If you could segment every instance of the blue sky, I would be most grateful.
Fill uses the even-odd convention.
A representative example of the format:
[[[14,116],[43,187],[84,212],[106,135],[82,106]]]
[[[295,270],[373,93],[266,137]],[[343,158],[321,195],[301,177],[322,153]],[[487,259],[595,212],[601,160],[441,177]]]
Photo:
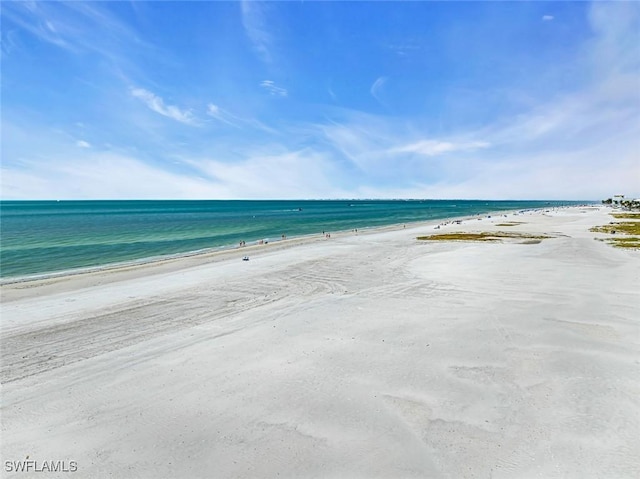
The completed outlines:
[[[1,2],[2,37],[2,198],[9,199],[210,198],[475,198],[498,199],[600,199],[619,193],[640,198],[640,2],[185,2]]]

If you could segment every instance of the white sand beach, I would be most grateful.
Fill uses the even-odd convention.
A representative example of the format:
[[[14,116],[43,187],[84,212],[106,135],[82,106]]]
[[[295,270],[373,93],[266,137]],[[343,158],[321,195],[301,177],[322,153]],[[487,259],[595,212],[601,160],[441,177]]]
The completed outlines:
[[[163,478],[411,478],[640,478],[640,251],[615,248],[597,240],[589,228],[612,220],[606,207],[588,206],[471,219],[434,230],[435,223],[295,240],[127,268],[2,286],[2,477]],[[418,241],[416,236],[454,231],[492,231],[496,230],[552,235],[541,241],[464,242]],[[41,468],[43,461],[75,461],[76,473],[10,472],[7,463],[28,458]],[[513,227],[496,226],[506,220],[523,222]]]

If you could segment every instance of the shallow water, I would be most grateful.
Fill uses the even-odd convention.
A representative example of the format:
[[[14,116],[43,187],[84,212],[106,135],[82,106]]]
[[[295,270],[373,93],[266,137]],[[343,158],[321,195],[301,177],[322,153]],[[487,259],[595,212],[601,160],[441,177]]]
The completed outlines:
[[[404,200],[224,201],[190,201],[165,200],[161,201],[3,201],[0,205],[1,233],[1,260],[0,277],[26,276],[91,267],[209,249],[232,247],[242,241],[250,244],[261,239],[278,240],[285,234],[290,237],[395,224],[488,213],[495,211],[530,209],[576,204],[585,202],[532,201]]]

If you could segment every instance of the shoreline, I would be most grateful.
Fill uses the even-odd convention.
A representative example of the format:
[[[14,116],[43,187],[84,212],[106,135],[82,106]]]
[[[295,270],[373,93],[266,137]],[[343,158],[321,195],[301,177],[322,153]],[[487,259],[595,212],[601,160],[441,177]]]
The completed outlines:
[[[157,265],[159,266],[184,260],[201,258],[203,260],[220,258],[238,251],[255,251],[259,247],[290,246],[327,239],[318,233],[287,237],[286,239],[280,239],[270,240],[268,244],[260,244],[258,239],[244,246],[224,245],[210,248],[165,255],[148,257],[129,261],[112,263],[30,275],[0,278],[0,289],[5,287],[25,284],[30,285],[45,283],[51,280],[63,280],[74,277],[104,273],[113,273]],[[505,210],[488,212],[471,216],[467,215],[409,222],[358,228],[358,232],[364,234],[373,234],[390,230],[402,229],[403,224],[412,227],[428,226],[437,222],[441,225],[457,221],[466,221],[480,217],[490,217],[500,215],[512,215],[517,213],[541,211],[547,209],[557,209],[576,208],[592,206],[598,203],[578,205],[556,206],[548,208]],[[353,232],[353,230],[340,230],[331,233],[337,238]]]

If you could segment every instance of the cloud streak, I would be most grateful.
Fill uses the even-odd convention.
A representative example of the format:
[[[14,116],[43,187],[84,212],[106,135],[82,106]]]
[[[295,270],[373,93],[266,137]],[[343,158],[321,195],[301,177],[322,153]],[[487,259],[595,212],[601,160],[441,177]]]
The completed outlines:
[[[239,127],[238,121],[242,121],[241,120],[213,103],[209,103],[207,106],[207,115],[221,122],[234,127]]]
[[[328,154],[310,149],[291,151],[278,145],[269,145],[261,151],[247,152],[245,158],[237,163],[206,158],[187,161],[200,172],[202,176],[220,187],[225,198],[244,198],[259,199],[278,198],[282,199],[297,198],[346,197],[348,192],[336,185],[336,179],[340,173]]]
[[[108,61],[112,66],[134,68],[128,60],[133,50],[147,51],[152,47],[141,39],[133,29],[97,3],[77,2],[35,2],[3,2],[2,15],[7,17],[12,23],[20,27],[22,33],[26,32],[39,40],[56,46],[71,54],[76,55],[92,51]],[[16,49],[15,34],[10,31],[2,41],[11,41],[10,53]]]
[[[242,0],[241,6],[242,21],[245,33],[251,42],[260,59],[267,64],[272,64],[272,55],[271,53],[273,41],[272,36],[267,26],[268,24],[264,10],[266,8],[264,4],[254,1]]]
[[[174,173],[161,168],[155,167],[133,157],[110,153],[101,152],[87,155],[71,155],[43,164],[28,161],[23,163],[20,168],[13,166],[3,166],[1,178],[3,198],[30,199],[154,199],[174,198],[178,199],[197,198],[211,198],[220,192],[209,182],[186,175]]]
[[[159,114],[184,124],[193,125],[196,123],[193,113],[189,110],[185,110],[173,105],[165,105],[164,100],[153,93],[147,90],[140,88],[131,88],[131,94],[132,96],[141,100],[151,110]]]
[[[480,149],[489,148],[490,143],[482,141],[477,141],[466,143],[456,143],[448,141],[434,140],[423,140],[403,146],[391,148],[390,153],[411,153],[429,157],[437,156],[452,152],[469,151]]]
[[[384,86],[387,81],[387,77],[378,77],[372,85],[370,89],[370,93],[378,102],[382,103],[382,101],[380,97],[380,95]]]
[[[260,83],[260,86],[268,92],[271,96],[284,97],[288,97],[288,91],[284,88],[275,85],[275,82],[270,80],[265,80]]]

